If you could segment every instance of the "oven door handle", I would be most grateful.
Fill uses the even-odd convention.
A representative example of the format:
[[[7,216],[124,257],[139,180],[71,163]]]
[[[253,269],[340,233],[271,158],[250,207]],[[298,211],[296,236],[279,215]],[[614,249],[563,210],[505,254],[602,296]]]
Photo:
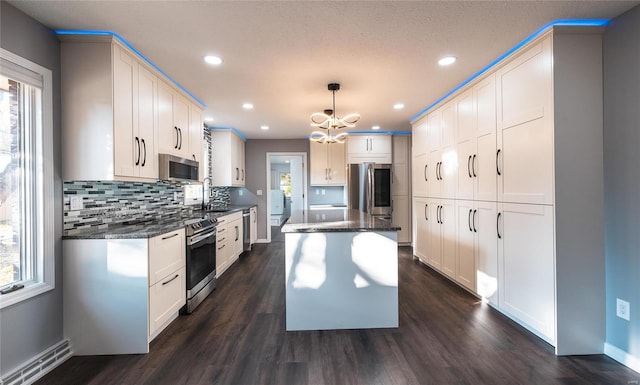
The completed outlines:
[[[216,232],[216,229],[215,229],[211,231],[203,234],[200,234],[192,236],[189,240],[189,244],[190,246],[198,243],[201,241],[213,236],[215,236]]]

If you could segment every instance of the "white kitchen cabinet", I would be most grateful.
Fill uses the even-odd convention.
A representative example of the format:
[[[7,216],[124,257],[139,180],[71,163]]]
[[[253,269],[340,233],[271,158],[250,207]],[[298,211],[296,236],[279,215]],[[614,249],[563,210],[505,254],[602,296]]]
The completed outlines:
[[[392,214],[393,222],[401,228],[398,232],[398,244],[410,244],[412,235],[411,226],[411,211],[410,207],[411,201],[410,197],[411,185],[410,159],[411,137],[404,135],[394,135],[392,140],[393,142],[393,154],[392,173],[393,177],[392,186]]]
[[[496,98],[495,75],[491,74],[458,97],[456,100],[458,108],[457,160],[458,166],[456,192],[456,199],[462,199],[496,201],[497,197],[496,144]]]
[[[553,217],[553,206],[501,203],[498,208],[497,222],[499,275],[499,300],[500,308],[522,321],[534,331],[550,341],[555,341],[555,278],[554,269],[555,263]]]
[[[202,109],[198,106],[191,102],[167,82],[160,82],[158,92],[159,126],[158,130],[160,153],[173,155],[178,157],[191,159],[202,163],[204,153],[202,144],[203,132],[203,126]],[[200,170],[204,169],[201,165]],[[202,171],[199,176],[202,177]]]
[[[411,221],[409,197],[408,195],[392,196],[392,212],[393,224],[402,228],[398,232],[398,236],[397,240],[399,244],[409,244],[411,241]]]
[[[155,181],[158,177],[158,154],[162,148],[162,133],[160,126],[163,110],[159,99],[164,76],[133,52],[112,37],[61,35],[62,102],[65,106],[62,112],[62,145],[65,155],[63,159],[63,180],[96,180]],[[183,96],[186,103],[191,102]]]
[[[64,335],[72,340],[75,355],[131,354],[147,353],[151,341],[178,316],[178,311],[186,303],[185,246],[185,229],[181,229],[147,239],[63,239],[64,256],[63,277],[64,282],[63,293]],[[88,322],[88,317],[95,321]]]
[[[189,127],[189,146],[190,154],[188,158],[193,160],[199,162],[199,180],[203,182],[205,175],[205,169],[207,169],[205,162],[206,159],[204,145],[204,127],[203,112],[199,107],[192,103],[190,104]]]
[[[232,232],[231,234],[233,241],[233,254],[236,261],[243,251],[243,223],[241,215],[240,219],[236,219],[230,224],[230,228]]]
[[[252,246],[257,240],[257,207],[251,207],[250,210],[250,242]]]
[[[427,263],[451,278],[455,280],[456,258],[456,224],[455,205],[454,200],[442,199],[428,199],[428,217],[430,220],[428,228],[428,248]]]
[[[368,135],[363,135],[353,134],[348,136],[347,143],[347,164],[370,162],[388,164],[392,163],[392,140],[391,135],[384,134]]]
[[[497,146],[498,200],[504,202],[542,204],[553,204],[554,165],[553,85],[552,39],[546,39],[531,47],[502,68],[496,73],[499,86],[497,90],[497,121],[498,129]]]
[[[314,141],[310,141],[310,185],[315,186],[341,186],[346,185],[346,177],[345,148],[344,144],[336,143],[319,143]]]
[[[446,132],[453,119],[444,117],[444,111],[455,104],[457,130],[455,135],[457,172],[455,201],[457,210],[457,250],[456,281],[476,293],[495,307],[554,346],[558,355],[602,353],[605,326],[604,269],[602,147],[602,39],[599,31],[554,27],[502,61],[414,123],[417,127],[427,120],[430,154],[425,163],[413,164],[414,184],[426,163],[428,170],[434,165],[437,170],[427,172],[427,196],[423,199],[415,193],[425,193],[414,186],[414,202],[424,199],[428,204],[431,219],[447,196],[437,162],[446,162]],[[444,272],[447,261],[430,254],[439,248],[443,257],[442,245],[430,244],[438,238],[431,233],[427,260]],[[422,216],[415,207],[413,223],[419,224]],[[422,259],[422,249],[415,249],[415,255]],[[439,182],[432,186],[432,178]]]
[[[212,146],[212,186],[226,186],[241,187],[245,186],[245,179],[246,175],[245,168],[245,151],[244,140],[234,132],[229,130],[211,130]]]
[[[456,200],[457,232],[457,257],[456,281],[470,290],[476,292],[483,298],[492,304],[497,305],[497,261],[496,202],[491,202],[460,200]]]
[[[429,208],[429,202],[427,198],[415,197],[414,196],[412,208],[413,216],[412,214],[413,230],[413,251],[415,256],[425,263],[428,263],[429,247],[429,234],[431,222],[431,214]]]
[[[218,218],[216,241],[216,276],[219,277],[238,259],[243,250],[243,233],[242,212],[238,211]]]

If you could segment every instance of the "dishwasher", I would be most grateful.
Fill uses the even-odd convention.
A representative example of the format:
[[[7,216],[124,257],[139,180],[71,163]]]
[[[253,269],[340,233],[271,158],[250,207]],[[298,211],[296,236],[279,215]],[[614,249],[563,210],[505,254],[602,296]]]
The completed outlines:
[[[244,208],[243,211],[243,251],[251,251],[251,227],[250,208]]]

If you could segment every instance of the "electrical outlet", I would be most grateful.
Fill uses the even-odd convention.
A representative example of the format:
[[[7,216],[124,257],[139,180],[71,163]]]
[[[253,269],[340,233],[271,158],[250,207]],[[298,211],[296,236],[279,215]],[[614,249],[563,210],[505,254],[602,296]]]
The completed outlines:
[[[315,194],[318,195],[320,194],[320,189],[315,189]]]
[[[622,300],[618,298],[617,300],[616,298],[616,315],[619,317],[628,321],[630,321],[630,303],[626,301]]]
[[[238,194],[239,196],[243,196],[243,189],[239,189],[238,192]]]
[[[325,189],[322,189],[321,191],[321,195],[325,195]]]
[[[75,195],[71,195],[70,198],[70,210],[82,210],[83,208],[83,198],[80,196]]]

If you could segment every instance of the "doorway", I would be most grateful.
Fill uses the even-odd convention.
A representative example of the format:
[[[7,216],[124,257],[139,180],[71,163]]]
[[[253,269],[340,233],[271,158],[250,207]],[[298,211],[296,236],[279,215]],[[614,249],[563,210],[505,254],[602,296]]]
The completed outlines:
[[[269,152],[266,154],[267,160],[267,220],[269,224],[267,227],[267,241],[284,240],[279,230],[289,218],[292,212],[300,212],[307,209],[307,175],[306,171],[307,153],[293,152]]]

